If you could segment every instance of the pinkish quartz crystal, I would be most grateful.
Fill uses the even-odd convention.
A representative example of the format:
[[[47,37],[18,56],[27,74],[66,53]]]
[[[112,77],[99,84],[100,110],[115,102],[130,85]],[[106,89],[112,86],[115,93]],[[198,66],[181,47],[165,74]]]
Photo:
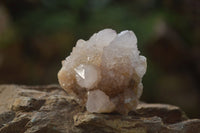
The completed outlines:
[[[78,40],[76,45],[73,49],[70,55],[66,59],[62,61],[62,67],[58,74],[58,79],[61,86],[68,94],[76,97],[78,102],[82,105],[86,106],[87,111],[91,112],[100,113],[118,112],[122,114],[126,114],[130,111],[135,109],[137,105],[143,89],[142,78],[146,71],[147,66],[145,57],[140,55],[137,46],[137,39],[134,33],[131,31],[126,30],[118,34],[112,29],[104,29],[95,34],[87,41],[82,40]]]

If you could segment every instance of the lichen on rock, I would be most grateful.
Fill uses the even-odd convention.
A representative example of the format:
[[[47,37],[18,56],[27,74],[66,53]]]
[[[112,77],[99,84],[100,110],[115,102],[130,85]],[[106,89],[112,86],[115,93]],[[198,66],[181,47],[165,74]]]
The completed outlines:
[[[144,56],[139,55],[139,51],[137,47],[137,39],[134,33],[131,31],[126,30],[118,34],[114,30],[110,29],[104,29],[95,34],[87,41],[82,40],[78,40],[76,45],[73,49],[71,53],[62,63],[62,68],[58,73],[58,77],[61,87],[65,89],[70,95],[77,97],[78,101],[81,105],[85,105],[89,112],[102,113],[117,112],[122,114],[126,114],[132,110],[135,110],[139,99],[142,93],[143,87],[142,82],[142,78],[146,71],[147,64]]]

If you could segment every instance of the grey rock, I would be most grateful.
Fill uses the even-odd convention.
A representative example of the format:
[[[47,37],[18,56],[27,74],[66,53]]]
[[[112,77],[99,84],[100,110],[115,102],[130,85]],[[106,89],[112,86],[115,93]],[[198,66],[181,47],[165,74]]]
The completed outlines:
[[[4,124],[5,124],[11,121],[15,118],[15,112],[11,111],[7,111],[9,112],[5,112],[1,114],[0,115],[0,129],[3,125]]]
[[[106,114],[102,114],[88,113],[85,108],[76,103],[76,99],[70,96],[65,92],[57,85],[37,86],[28,86],[6,85],[0,85],[0,133],[196,133],[200,132],[200,119],[188,119],[184,112],[178,107],[172,105],[162,104],[154,104],[140,103],[135,111],[130,112],[128,115],[121,115],[116,113]]]

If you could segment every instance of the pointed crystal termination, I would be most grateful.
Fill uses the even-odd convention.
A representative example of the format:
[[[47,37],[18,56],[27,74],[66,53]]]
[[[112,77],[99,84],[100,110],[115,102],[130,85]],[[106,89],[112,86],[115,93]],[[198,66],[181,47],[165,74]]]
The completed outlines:
[[[95,34],[87,41],[82,40],[78,40],[76,45],[73,49],[71,53],[62,63],[62,67],[58,74],[58,79],[61,87],[71,95],[75,96],[80,104],[86,106],[87,111],[92,112],[99,113],[103,113],[118,112],[122,114],[126,114],[130,111],[135,109],[138,103],[139,99],[142,94],[143,88],[142,82],[142,78],[146,71],[147,66],[146,59],[144,56],[139,55],[139,51],[137,47],[137,39],[134,33],[131,31],[126,30],[118,34],[112,29],[104,29]]]

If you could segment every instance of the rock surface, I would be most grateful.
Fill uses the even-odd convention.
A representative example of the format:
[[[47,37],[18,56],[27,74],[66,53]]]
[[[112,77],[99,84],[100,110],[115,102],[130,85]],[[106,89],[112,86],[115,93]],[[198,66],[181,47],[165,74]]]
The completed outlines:
[[[87,112],[85,108],[81,107],[74,98],[65,93],[60,87],[56,85],[40,86],[28,86],[6,85],[0,85],[0,133],[200,133],[200,119],[188,119],[184,113],[181,109],[175,106],[163,104],[153,104],[139,103],[138,107],[137,107],[135,112],[131,112],[127,115],[121,115],[116,113],[108,114],[99,114],[91,113]]]

